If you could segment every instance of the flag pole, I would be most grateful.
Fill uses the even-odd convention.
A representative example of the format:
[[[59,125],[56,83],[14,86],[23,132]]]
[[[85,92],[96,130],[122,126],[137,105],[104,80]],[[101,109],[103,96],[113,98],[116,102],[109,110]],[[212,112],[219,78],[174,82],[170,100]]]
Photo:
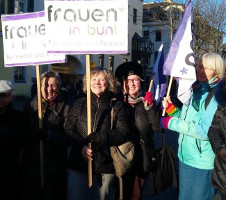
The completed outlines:
[[[149,84],[149,87],[148,92],[152,92],[151,91],[153,84],[153,75],[152,78]],[[148,101],[146,99],[145,104],[146,107],[148,105]]]
[[[168,98],[170,93],[171,88],[173,79],[173,76],[170,76],[170,78],[169,85],[168,85],[166,98]],[[162,116],[165,116],[166,107],[165,109],[164,107],[162,114]]]
[[[89,135],[91,132],[91,98],[90,81],[90,55],[86,55],[86,77],[87,85],[86,83],[87,87],[87,134]],[[92,186],[92,161],[90,160],[88,160],[88,185],[90,189]],[[91,142],[90,144],[89,142],[88,146],[91,150]]]
[[[37,90],[38,106],[38,113],[39,125],[39,129],[41,129],[43,128],[43,124],[42,120],[43,118],[42,113],[41,96],[41,92],[40,75],[40,66],[38,65],[36,65],[36,69],[37,85]],[[43,140],[40,140],[40,169],[41,185],[41,190],[44,186],[45,181],[44,168],[44,145]]]
[[[150,81],[149,86],[148,92],[152,92],[151,91],[153,84],[153,77],[152,75],[152,80]]]

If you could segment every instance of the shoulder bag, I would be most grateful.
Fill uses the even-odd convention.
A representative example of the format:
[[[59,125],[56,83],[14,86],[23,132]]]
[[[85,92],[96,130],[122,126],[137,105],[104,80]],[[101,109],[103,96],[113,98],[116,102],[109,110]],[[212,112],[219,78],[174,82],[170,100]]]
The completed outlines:
[[[178,188],[178,183],[175,166],[174,152],[172,147],[166,145],[164,129],[162,132],[162,147],[159,149],[157,149],[157,155],[158,167],[157,171],[154,172],[151,177],[151,186],[150,190],[151,194],[157,194],[163,191],[167,188],[171,186]]]
[[[113,160],[113,164],[115,169],[115,173],[118,178],[119,178],[120,196],[120,200],[123,198],[123,188],[122,179],[123,175],[131,169],[133,165],[134,157],[134,144],[130,141],[118,146],[111,146],[110,148],[111,156]],[[111,113],[111,130],[113,127],[114,111],[112,106]]]

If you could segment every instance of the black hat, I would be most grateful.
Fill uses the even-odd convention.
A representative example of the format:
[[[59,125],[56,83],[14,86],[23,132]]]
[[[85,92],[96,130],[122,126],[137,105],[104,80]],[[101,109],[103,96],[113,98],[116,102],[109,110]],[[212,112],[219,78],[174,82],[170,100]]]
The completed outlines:
[[[143,76],[143,70],[142,65],[134,61],[130,61],[132,62],[127,62],[123,63],[117,67],[115,72],[115,76],[121,84],[124,81],[122,80],[128,79],[126,78],[130,75],[136,75],[140,77],[142,80]]]

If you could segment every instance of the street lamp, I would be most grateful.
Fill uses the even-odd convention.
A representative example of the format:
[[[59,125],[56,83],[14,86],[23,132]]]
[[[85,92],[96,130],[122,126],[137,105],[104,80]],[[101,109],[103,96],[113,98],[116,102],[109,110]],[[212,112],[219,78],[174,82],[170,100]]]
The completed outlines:
[[[146,92],[146,80],[147,82],[146,74],[146,70],[150,62],[150,58],[152,53],[153,53],[154,49],[154,45],[151,41],[149,37],[143,37],[138,40],[138,49],[141,61],[142,67],[143,65],[144,73],[144,78],[145,84],[144,88]]]

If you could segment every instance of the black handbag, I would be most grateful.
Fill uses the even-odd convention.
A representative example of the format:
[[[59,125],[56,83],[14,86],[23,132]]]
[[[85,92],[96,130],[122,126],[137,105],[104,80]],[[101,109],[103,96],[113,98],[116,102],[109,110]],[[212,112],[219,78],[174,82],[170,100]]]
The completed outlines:
[[[143,172],[147,173],[151,172],[155,172],[157,170],[158,166],[156,150],[154,146],[153,147],[149,144],[146,144],[143,139],[140,139],[141,149],[142,147],[143,164]]]
[[[150,193],[153,194],[157,194],[163,191],[167,188],[171,186],[178,188],[178,182],[176,173],[175,164],[174,152],[173,148],[167,145],[166,145],[164,129],[162,132],[162,147],[159,149],[157,149],[157,156],[158,164],[158,168],[156,172],[152,173],[151,180],[151,184]]]

